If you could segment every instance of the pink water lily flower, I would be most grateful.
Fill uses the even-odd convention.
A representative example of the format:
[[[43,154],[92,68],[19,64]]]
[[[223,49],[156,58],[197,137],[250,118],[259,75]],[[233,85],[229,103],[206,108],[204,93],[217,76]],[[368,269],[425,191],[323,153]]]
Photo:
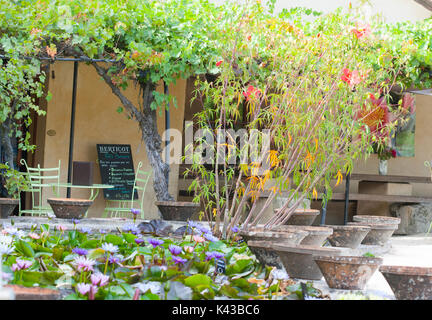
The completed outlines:
[[[198,243],[206,242],[205,241],[205,239],[203,237],[196,235],[194,235],[193,238],[194,241]]]
[[[40,239],[40,237],[37,233],[31,232],[33,233],[29,233],[28,236],[33,239],[38,240],[36,239]]]
[[[67,230],[67,227],[62,225],[59,225],[55,227],[60,231],[63,232]]]
[[[27,260],[23,260],[18,258],[17,260],[16,258],[16,263],[12,265],[11,269],[14,271],[23,270],[28,268],[34,263],[32,262]]]
[[[91,284],[90,286],[90,284],[82,283],[78,283],[76,287],[77,290],[80,294],[85,295],[90,291]]]
[[[87,257],[81,256],[79,256],[74,259],[74,263],[77,265],[77,269],[80,271],[93,271],[93,267],[96,262],[95,260],[86,258]]]
[[[96,273],[91,275],[90,279],[93,285],[102,287],[103,286],[107,285],[109,282],[109,276],[105,275],[101,273]]]
[[[185,252],[192,253],[194,251],[194,247],[190,246],[184,246],[184,248]]]

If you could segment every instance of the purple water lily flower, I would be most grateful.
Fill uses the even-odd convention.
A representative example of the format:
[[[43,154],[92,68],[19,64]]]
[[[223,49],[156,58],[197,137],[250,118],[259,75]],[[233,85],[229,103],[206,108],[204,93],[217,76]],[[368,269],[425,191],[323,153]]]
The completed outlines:
[[[0,270],[0,277],[3,281],[8,282],[13,279],[13,275],[9,273],[1,272]]]
[[[198,229],[202,226],[200,224],[194,221],[190,220],[189,219],[188,224],[189,227]]]
[[[92,229],[88,227],[81,227],[79,231],[82,233],[86,234],[90,234],[92,233]]]
[[[114,254],[118,252],[119,249],[118,246],[111,244],[113,243],[107,243],[107,242],[102,244],[101,249],[105,251],[111,253],[109,254]]]
[[[120,265],[122,261],[123,263],[124,257],[121,255],[111,255],[108,260],[109,260],[110,265],[111,264],[115,264]]]
[[[155,248],[160,245],[164,243],[164,241],[159,239],[153,238],[148,238],[148,242],[154,247],[152,248]]]
[[[172,255],[176,256],[180,254],[182,252],[182,248],[176,245],[169,245],[169,247],[168,248]]]
[[[73,218],[71,221],[74,225],[79,224],[81,221],[78,219]]]
[[[187,259],[182,258],[177,256],[173,256],[172,258],[176,265],[177,264],[183,264],[187,262]]]
[[[138,243],[138,245],[143,243],[145,240],[141,238],[135,238],[134,240],[137,245]]]
[[[235,226],[231,228],[231,231],[235,233],[238,233],[239,232],[239,228],[236,226]]]
[[[75,248],[71,251],[74,253],[79,255],[80,256],[86,256],[88,254],[88,250],[81,248],[77,248],[79,247]]]
[[[99,232],[101,234],[106,234],[107,232],[108,231],[104,229],[100,229]]]
[[[4,243],[1,243],[0,241],[0,254],[4,255],[8,255],[12,253],[13,253],[14,249],[13,247],[8,244]]]
[[[135,224],[129,223],[130,224],[125,224],[122,228],[123,231],[127,232],[131,232],[131,233],[136,235],[140,233],[140,229]]]
[[[212,234],[212,231],[209,229],[201,225],[200,225],[197,227],[199,231],[200,231],[204,234]]]
[[[140,209],[136,209],[132,208],[131,211],[132,214],[136,216],[136,215],[140,214]]]
[[[205,239],[211,242],[219,241],[219,239],[211,234],[212,233],[204,233],[204,235],[203,235]]]
[[[205,253],[206,255],[206,259],[204,260],[208,261],[214,258],[215,259],[220,259],[224,257],[224,254],[221,253],[216,251],[210,251]]]

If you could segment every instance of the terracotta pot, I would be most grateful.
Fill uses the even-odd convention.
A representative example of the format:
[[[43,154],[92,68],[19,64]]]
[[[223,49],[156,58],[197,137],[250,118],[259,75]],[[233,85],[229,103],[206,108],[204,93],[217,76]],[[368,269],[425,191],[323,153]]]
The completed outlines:
[[[320,211],[319,210],[311,209],[296,209],[289,218],[285,224],[288,225],[298,225],[311,226],[316,218],[320,213]]]
[[[358,248],[363,240],[370,231],[372,229],[368,226],[354,225],[333,225],[329,226],[333,229],[333,234],[328,237],[328,240],[332,246],[337,247],[343,247],[354,248],[352,249]]]
[[[432,267],[394,266],[382,265],[379,269],[390,286],[397,300],[432,300]]]
[[[394,232],[398,229],[398,225],[392,224],[382,224],[368,223],[352,222],[348,222],[348,225],[369,226],[371,229],[365,237],[361,243],[367,245],[379,245],[383,246],[387,243]]]
[[[370,279],[374,273],[383,262],[383,258],[376,258],[356,256],[314,256],[313,258],[321,271],[329,287],[334,289],[355,290],[363,290],[366,284]]]
[[[48,198],[47,201],[50,205],[54,213],[57,218],[66,219],[79,219],[83,218],[89,207],[93,204],[92,200],[81,199],[67,198]]]
[[[59,291],[54,289],[35,287],[28,287],[17,285],[5,285],[5,287],[13,290],[15,295],[15,300],[60,300],[61,296]]]
[[[396,217],[380,216],[366,215],[354,215],[353,217],[353,221],[355,222],[359,222],[385,224],[399,225],[401,221],[401,219]]]
[[[278,244],[274,244],[273,247],[274,251],[278,254],[284,266],[286,271],[290,277],[294,278],[314,280],[320,280],[323,276],[318,266],[313,259],[313,255],[340,255],[341,253],[340,249],[338,248],[318,247],[301,245],[297,246],[286,246]]]
[[[19,199],[9,198],[0,198],[0,218],[4,219],[9,217],[15,208],[19,203]]]
[[[257,260],[263,265],[266,265],[276,267],[279,269],[283,269],[283,265],[280,259],[278,254],[273,250],[274,243],[270,241],[256,241],[250,240],[247,244],[252,253],[256,256]]]
[[[261,227],[252,227],[246,230],[240,230],[239,233],[248,244],[250,240],[255,241],[271,241],[286,245],[297,245],[308,235],[307,231],[300,230],[284,231],[277,231],[265,229]]]
[[[306,231],[309,233],[300,243],[301,245],[322,246],[327,238],[333,233],[333,229],[329,227],[307,226],[281,225],[283,226],[278,226],[272,229],[278,231],[301,230]]]
[[[165,201],[156,201],[155,204],[158,208],[161,213],[163,219],[165,220],[182,221],[186,221],[190,219],[194,214],[198,213],[200,208],[200,204],[189,202]]]

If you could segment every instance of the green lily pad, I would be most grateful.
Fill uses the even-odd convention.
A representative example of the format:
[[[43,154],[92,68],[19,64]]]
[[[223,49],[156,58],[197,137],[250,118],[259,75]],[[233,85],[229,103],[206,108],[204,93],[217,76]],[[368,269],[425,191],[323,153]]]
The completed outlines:
[[[205,285],[203,286],[209,287],[212,282],[211,278],[206,275],[202,274],[196,274],[189,277],[185,278],[184,283],[186,286],[193,287],[195,287],[201,285]]]

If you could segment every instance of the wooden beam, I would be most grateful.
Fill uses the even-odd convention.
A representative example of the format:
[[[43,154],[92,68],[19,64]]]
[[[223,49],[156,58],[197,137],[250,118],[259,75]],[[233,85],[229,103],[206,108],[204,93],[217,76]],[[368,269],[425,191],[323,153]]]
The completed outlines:
[[[354,180],[370,181],[377,182],[384,182],[407,183],[423,183],[428,184],[432,183],[431,177],[411,176],[388,175],[363,174],[351,174],[351,179]]]
[[[432,197],[409,196],[393,195],[386,195],[370,194],[350,193],[349,200],[363,201],[384,202],[407,203],[415,203],[428,202],[432,202]],[[333,193],[331,200],[345,200],[345,193]],[[318,197],[322,199],[322,196]]]

